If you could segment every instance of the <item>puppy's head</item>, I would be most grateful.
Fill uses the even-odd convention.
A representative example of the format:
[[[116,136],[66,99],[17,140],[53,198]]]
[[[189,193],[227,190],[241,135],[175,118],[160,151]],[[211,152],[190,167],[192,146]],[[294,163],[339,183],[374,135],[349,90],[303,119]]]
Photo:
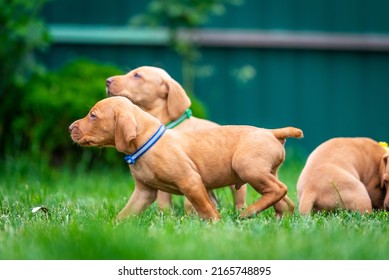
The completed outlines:
[[[168,114],[168,119],[172,120],[176,119],[185,112],[185,110],[189,108],[191,104],[190,100],[185,91],[166,71],[160,68],[148,66],[141,66],[129,72],[125,75],[113,76],[106,80],[106,90],[108,96],[125,96],[142,109],[150,113],[156,117],[161,118],[161,114],[165,113]]]
[[[136,122],[132,110],[134,106],[129,100],[123,97],[113,97],[111,98],[107,98],[97,102],[85,117],[74,122],[69,126],[69,130],[72,140],[76,143],[82,146],[115,147],[118,151],[123,152],[127,149],[130,143],[136,136]]]

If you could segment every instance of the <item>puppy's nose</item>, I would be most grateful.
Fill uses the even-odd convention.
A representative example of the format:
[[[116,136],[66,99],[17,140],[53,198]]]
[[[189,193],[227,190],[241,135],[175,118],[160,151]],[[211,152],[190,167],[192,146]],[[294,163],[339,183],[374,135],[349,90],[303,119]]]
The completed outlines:
[[[68,128],[69,132],[71,133],[75,126],[75,123],[72,123]]]
[[[106,79],[106,86],[109,87],[113,80],[113,79],[114,78],[110,77]]]

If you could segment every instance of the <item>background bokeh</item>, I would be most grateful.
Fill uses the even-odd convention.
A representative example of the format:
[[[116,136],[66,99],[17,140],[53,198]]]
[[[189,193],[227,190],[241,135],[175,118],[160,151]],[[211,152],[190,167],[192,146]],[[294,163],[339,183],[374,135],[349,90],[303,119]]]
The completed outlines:
[[[31,150],[36,154],[45,153],[58,161],[71,160],[72,149],[77,149],[67,136],[67,127],[74,119],[84,116],[94,103],[105,96],[105,78],[126,72],[141,65],[151,65],[164,68],[172,77],[182,84],[194,100],[201,102],[195,109],[198,114],[221,124],[246,124],[269,128],[293,125],[303,129],[305,136],[304,140],[289,140],[287,146],[295,148],[306,155],[322,142],[335,136],[366,136],[381,141],[389,140],[386,109],[389,103],[389,19],[386,12],[389,8],[389,2],[384,0],[367,1],[361,0],[336,1],[332,0],[313,1],[307,0],[274,1],[232,0],[193,1],[164,0],[139,1],[114,0],[110,1],[86,1],[72,0],[36,1],[31,5],[19,0],[12,0],[12,5],[1,4],[5,24],[1,36],[12,43],[2,47],[2,65],[19,64],[3,73],[0,91],[2,124],[0,126],[2,153]],[[24,44],[25,50],[18,60],[9,53]],[[25,9],[24,18],[19,25],[13,24],[20,16]],[[32,19],[34,24],[26,28],[26,19]],[[19,40],[12,41],[18,33]]]

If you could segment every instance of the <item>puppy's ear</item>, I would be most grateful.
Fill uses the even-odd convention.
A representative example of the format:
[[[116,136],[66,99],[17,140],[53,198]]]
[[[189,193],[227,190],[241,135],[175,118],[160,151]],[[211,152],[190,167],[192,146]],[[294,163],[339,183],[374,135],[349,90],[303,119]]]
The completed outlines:
[[[381,168],[382,172],[381,173],[381,188],[383,188],[388,184],[389,178],[389,168],[388,163],[389,153],[388,151],[385,155],[384,153],[383,159],[382,157]]]
[[[172,120],[176,119],[182,115],[191,105],[191,102],[185,91],[178,82],[171,78],[170,78],[165,81],[167,89],[168,89],[167,100],[167,107],[169,115]]]
[[[136,138],[136,134],[137,124],[135,119],[131,113],[127,112],[120,112],[115,115],[115,145],[116,149],[120,152],[125,152],[129,147],[131,141]]]

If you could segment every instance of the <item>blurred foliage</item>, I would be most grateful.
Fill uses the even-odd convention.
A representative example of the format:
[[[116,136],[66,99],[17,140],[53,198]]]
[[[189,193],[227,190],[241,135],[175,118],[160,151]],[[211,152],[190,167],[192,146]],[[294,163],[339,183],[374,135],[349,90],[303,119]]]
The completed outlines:
[[[131,19],[131,23],[136,25],[145,24],[153,27],[160,26],[167,27],[169,35],[169,46],[182,58],[183,68],[183,85],[186,90],[193,93],[195,75],[196,71],[195,63],[200,57],[200,53],[197,46],[194,41],[190,39],[190,33],[184,34],[189,37],[181,37],[178,30],[181,28],[189,30],[198,27],[207,22],[210,16],[215,15],[221,16],[225,13],[225,4],[240,5],[244,0],[156,0],[151,0],[147,10],[144,14],[138,15]]]
[[[147,12],[132,19],[132,22],[136,24],[141,23],[145,23],[151,26],[164,26],[168,28],[169,34],[169,42],[171,47],[182,57],[191,61],[196,61],[199,55],[196,46],[191,42],[181,40],[178,36],[178,28],[193,28],[198,27],[207,22],[210,15],[221,15],[225,13],[225,3],[235,3],[238,1],[226,0],[153,0],[149,3]]]
[[[48,0],[35,0],[31,1],[19,0],[9,0],[5,1],[0,1],[0,63],[1,64],[0,73],[1,77],[3,77],[0,81],[0,97],[7,93],[4,91],[7,90],[14,84],[21,84],[27,80],[30,75],[43,69],[34,58],[34,52],[37,50],[43,50],[48,46],[49,40],[48,31],[44,22],[38,16],[43,6]]]
[[[12,153],[9,149],[29,152],[34,157],[40,156],[50,159],[52,163],[62,163],[67,161],[80,160],[79,153],[82,149],[74,144],[69,135],[68,128],[71,123],[77,119],[84,117],[95,103],[105,97],[105,81],[107,77],[120,73],[121,70],[113,66],[100,64],[89,60],[80,59],[69,63],[58,71],[34,76],[22,89],[21,93],[16,98],[19,108],[19,114],[14,116],[11,123],[11,131],[7,136],[8,153]],[[112,153],[100,152],[95,149],[86,149],[82,151],[84,157],[89,161],[97,156],[112,160]]]
[[[44,51],[49,44],[49,40],[48,31],[44,23],[38,16],[46,0],[35,0],[31,1],[19,0],[0,1],[0,77],[0,155],[5,151],[5,138],[8,137],[11,129],[10,125],[14,115],[19,115],[19,95],[22,87],[29,79],[33,74],[44,72],[44,67],[38,63],[35,57],[36,51]]]

